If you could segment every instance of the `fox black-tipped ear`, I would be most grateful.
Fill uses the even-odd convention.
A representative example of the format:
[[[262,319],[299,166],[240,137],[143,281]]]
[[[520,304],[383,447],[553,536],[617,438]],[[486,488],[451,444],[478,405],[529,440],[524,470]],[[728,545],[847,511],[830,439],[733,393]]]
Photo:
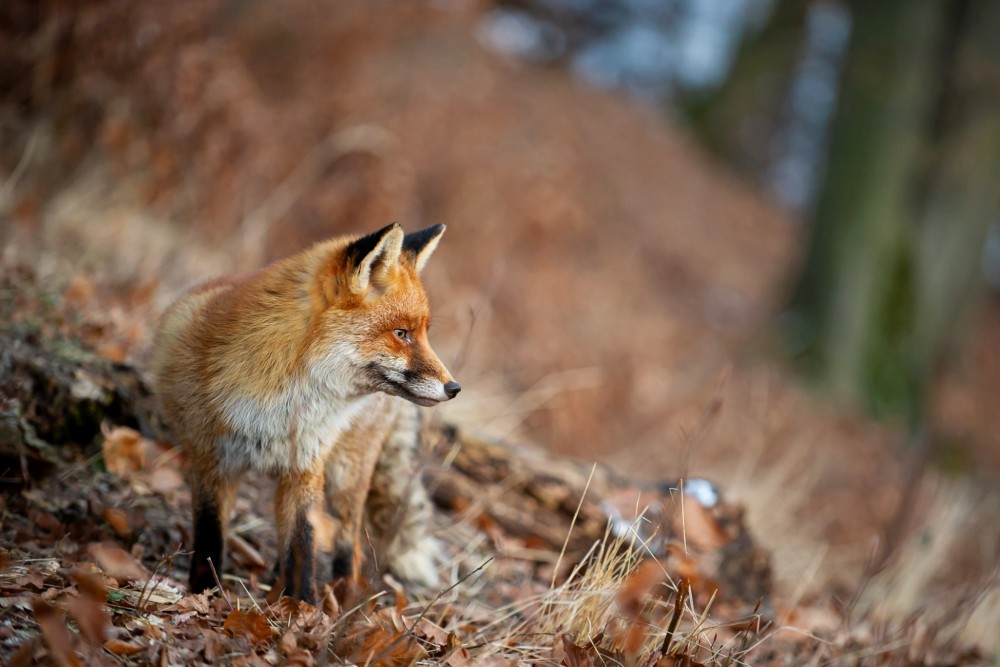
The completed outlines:
[[[404,237],[401,227],[398,223],[393,223],[381,229],[351,242],[344,251],[344,261],[350,272],[349,285],[351,290],[356,293],[365,292],[368,288],[372,278],[384,272],[399,260]]]
[[[405,254],[413,263],[418,273],[422,270],[429,258],[436,248],[446,228],[444,224],[439,223],[425,229],[405,235],[403,240],[402,249]]]

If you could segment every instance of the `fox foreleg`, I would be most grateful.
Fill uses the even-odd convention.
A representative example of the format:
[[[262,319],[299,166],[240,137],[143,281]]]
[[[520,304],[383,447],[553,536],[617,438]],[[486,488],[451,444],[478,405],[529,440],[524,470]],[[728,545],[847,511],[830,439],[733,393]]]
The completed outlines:
[[[322,465],[305,472],[290,472],[279,475],[275,499],[275,511],[279,552],[279,574],[278,587],[283,588],[286,595],[312,604],[316,602],[315,587],[316,533],[310,517],[310,511],[322,498],[323,480]]]

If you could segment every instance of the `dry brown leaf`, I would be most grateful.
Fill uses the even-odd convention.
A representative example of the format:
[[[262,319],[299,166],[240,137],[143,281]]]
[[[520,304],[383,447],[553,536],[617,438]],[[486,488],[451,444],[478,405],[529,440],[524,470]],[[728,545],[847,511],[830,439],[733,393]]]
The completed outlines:
[[[63,297],[68,305],[79,307],[85,304],[93,298],[95,288],[92,280],[87,276],[81,273],[77,273],[72,278],[67,285],[63,293]]]
[[[208,596],[203,593],[197,593],[185,596],[176,602],[175,607],[178,611],[185,612],[194,612],[202,614],[208,614],[210,609]]]
[[[81,664],[79,658],[73,651],[73,640],[64,620],[54,606],[36,597],[32,604],[35,619],[47,644],[52,661],[60,667],[77,667]]]
[[[149,574],[142,565],[135,560],[129,553],[113,543],[104,542],[91,544],[88,548],[88,552],[100,568],[119,581],[142,581],[148,578]]]
[[[394,630],[399,633],[405,633],[408,629],[408,624],[398,609],[394,607],[388,607],[379,610],[375,615],[383,627]]]
[[[286,655],[294,651],[297,647],[297,639],[296,634],[293,630],[289,629],[282,636],[280,640],[280,648]]]
[[[289,667],[311,667],[315,664],[315,660],[310,652],[306,650],[297,648],[290,651],[285,654],[285,664]]]
[[[361,626],[341,638],[334,647],[335,653],[348,661],[362,664],[409,665],[424,657],[425,653],[412,635],[385,629],[378,626]]]
[[[111,639],[104,643],[104,648],[114,654],[122,656],[130,656],[142,653],[146,648],[138,644],[117,639]]]
[[[683,532],[685,543],[696,547],[702,550],[717,550],[726,544],[728,540],[723,530],[712,515],[711,511],[692,499],[683,505],[683,519],[678,518],[678,529]]]
[[[223,625],[223,631],[234,637],[241,636],[246,638],[255,646],[271,638],[273,633],[270,625],[264,615],[254,610],[243,611],[239,610],[233,610],[228,615]]]
[[[131,428],[118,426],[110,429],[102,426],[102,431],[104,438],[102,445],[102,452],[107,470],[121,477],[125,477],[142,469],[145,461],[145,442],[140,433]]]
[[[471,667],[474,663],[471,655],[465,647],[460,647],[451,653],[445,663],[451,667]]]
[[[180,488],[184,485],[184,478],[176,468],[166,465],[162,465],[157,467],[144,476],[145,480],[152,491],[162,494],[167,494]]]
[[[649,624],[637,621],[629,624],[625,630],[624,636],[616,643],[621,646],[621,651],[624,656],[628,657],[630,663],[634,663],[636,658],[640,653],[647,643],[649,635]]]
[[[394,605],[397,612],[401,615],[409,605],[405,590],[402,584],[389,574],[383,575],[383,582],[394,592]]]
[[[124,539],[128,539],[131,535],[131,527],[129,523],[127,514],[122,510],[116,508],[104,507],[100,513],[101,518],[109,524],[118,536]]]
[[[275,603],[278,617],[288,619],[298,619],[306,615],[315,610],[314,606],[306,602],[292,598],[286,595],[282,595]]]
[[[37,639],[27,639],[10,657],[8,667],[27,667],[33,663],[33,655],[35,650]]]
[[[106,600],[106,591],[102,577],[96,574],[79,571],[73,575],[78,587],[79,595],[66,603],[66,609],[69,615],[76,623],[85,639],[93,645],[98,646],[102,645],[106,638],[107,630],[110,625],[110,618],[104,604]]]
[[[31,517],[35,525],[51,533],[60,533],[64,532],[64,526],[54,515],[48,512],[37,511],[31,513]]]
[[[564,667],[594,667],[594,661],[592,653],[586,649],[575,644],[572,640],[569,635],[562,635],[562,645],[564,653],[563,659],[561,663]]]
[[[471,667],[473,663],[471,655],[468,650],[461,644],[461,640],[453,633],[449,633],[447,639],[447,645],[450,651],[445,663],[451,667]]]
[[[328,615],[331,618],[336,618],[340,615],[341,611],[340,605],[337,599],[333,589],[329,584],[325,584],[320,606],[324,613]]]
[[[116,363],[124,363],[126,356],[127,350],[120,342],[107,342],[96,345],[96,353],[103,358]]]
[[[421,618],[416,624],[414,631],[417,636],[423,637],[441,646],[447,646],[449,641],[449,633],[444,630],[425,618]]]
[[[617,597],[617,602],[627,616],[634,617],[640,613],[644,597],[655,593],[657,589],[667,578],[667,574],[662,564],[654,559],[645,559],[638,564],[633,571],[625,580]]]

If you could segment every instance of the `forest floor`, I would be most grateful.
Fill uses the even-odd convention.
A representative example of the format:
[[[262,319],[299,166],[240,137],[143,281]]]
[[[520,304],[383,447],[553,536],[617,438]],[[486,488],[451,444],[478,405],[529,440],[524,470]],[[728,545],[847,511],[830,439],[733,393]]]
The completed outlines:
[[[657,111],[578,86],[562,71],[533,69],[497,58],[476,43],[476,3],[283,3],[103,3],[54,14],[25,1],[9,25],[33,39],[0,39],[11,68],[0,71],[7,95],[0,118],[0,207],[4,320],[40,343],[85,347],[100,359],[143,367],[156,317],[184,286],[213,275],[257,266],[333,234],[369,230],[398,219],[408,229],[444,220],[450,228],[426,276],[435,311],[434,345],[466,389],[438,418],[499,442],[540,442],[553,454],[603,462],[636,483],[708,477],[742,513],[753,542],[769,551],[773,580],[759,610],[731,590],[694,587],[666,651],[662,652],[683,574],[658,555],[665,572],[609,564],[600,585],[551,576],[560,549],[456,513],[441,515],[440,534],[452,544],[455,589],[386,594],[350,615],[331,603],[317,611],[268,604],[260,563],[273,560],[266,495],[243,493],[236,521],[241,541],[229,599],[183,595],[186,506],[182,459],[165,443],[137,437],[117,472],[113,444],[126,433],[112,418],[94,439],[63,448],[44,473],[4,470],[1,630],[5,658],[25,645],[18,660],[72,664],[70,646],[92,661],[191,663],[232,657],[261,661],[387,658],[444,662],[531,661],[600,665],[602,660],[681,662],[681,637],[692,638],[691,663],[769,664],[988,664],[1000,654],[997,499],[1000,374],[1000,307],[987,302],[970,326],[970,340],[942,376],[935,405],[933,461],[908,460],[905,440],[892,425],[873,424],[801,386],[777,357],[769,335],[801,249],[801,228],[716,164]],[[588,628],[552,614],[552,607],[588,609]],[[566,593],[590,588],[602,602]],[[628,636],[621,619],[645,630]],[[484,571],[462,579],[497,552]]]

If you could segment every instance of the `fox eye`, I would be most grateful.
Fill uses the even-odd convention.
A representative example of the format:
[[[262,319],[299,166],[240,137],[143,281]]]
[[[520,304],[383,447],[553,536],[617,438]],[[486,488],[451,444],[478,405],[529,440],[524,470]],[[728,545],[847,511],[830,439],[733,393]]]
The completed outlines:
[[[404,329],[395,329],[394,333],[396,337],[405,342],[410,343],[413,341],[408,330]]]

